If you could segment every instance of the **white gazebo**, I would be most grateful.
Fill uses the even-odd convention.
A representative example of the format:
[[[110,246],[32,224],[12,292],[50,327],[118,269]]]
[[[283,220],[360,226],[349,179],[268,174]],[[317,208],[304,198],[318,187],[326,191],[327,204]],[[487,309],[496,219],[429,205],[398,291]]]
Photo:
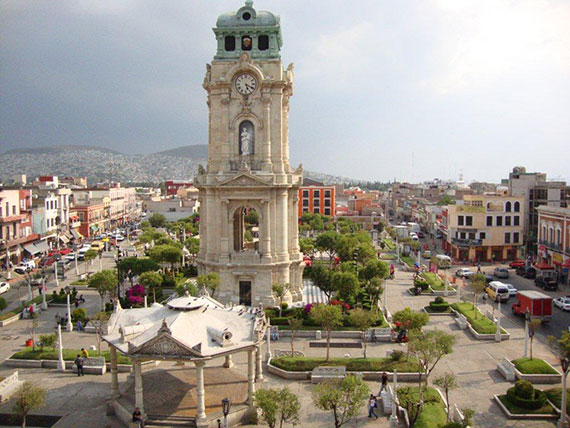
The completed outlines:
[[[184,296],[173,299],[164,305],[154,304],[149,308],[123,309],[118,304],[108,323],[108,333],[103,338],[110,346],[111,360],[112,394],[110,403],[119,419],[129,418],[134,409],[125,409],[119,402],[120,397],[117,364],[117,351],[131,358],[134,375],[135,406],[146,416],[143,399],[144,395],[141,362],[163,360],[194,363],[196,373],[196,426],[205,428],[209,425],[205,409],[204,367],[209,360],[225,357],[224,367],[228,368],[233,366],[231,355],[240,352],[248,352],[248,394],[247,405],[252,408],[255,389],[255,381],[263,379],[261,344],[268,324],[262,308],[250,308],[243,306],[225,306],[204,293],[199,297]]]

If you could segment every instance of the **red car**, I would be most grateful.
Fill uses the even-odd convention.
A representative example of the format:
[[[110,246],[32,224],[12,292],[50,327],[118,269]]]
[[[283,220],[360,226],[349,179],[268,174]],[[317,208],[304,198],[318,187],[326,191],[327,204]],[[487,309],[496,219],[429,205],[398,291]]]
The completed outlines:
[[[509,267],[512,268],[521,268],[526,266],[526,262],[522,260],[518,259],[515,260],[509,263]]]
[[[71,248],[61,248],[59,251],[60,254],[62,255],[66,255],[70,253],[72,251]]]

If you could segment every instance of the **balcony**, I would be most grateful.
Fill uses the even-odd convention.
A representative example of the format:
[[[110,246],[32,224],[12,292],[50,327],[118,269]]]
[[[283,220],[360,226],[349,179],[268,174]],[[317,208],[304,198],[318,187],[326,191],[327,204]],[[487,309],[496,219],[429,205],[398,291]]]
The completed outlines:
[[[0,223],[11,223],[23,220],[27,217],[27,214],[19,214],[21,215],[16,215],[0,217]]]
[[[452,238],[452,244],[454,244],[461,247],[482,246],[483,244],[483,240],[481,239],[468,239]]]
[[[539,244],[542,245],[546,246],[548,249],[559,252],[562,252],[562,246],[561,244],[557,244],[547,241],[543,240],[539,240]]]
[[[31,234],[27,236],[22,236],[17,238],[13,237],[12,238],[8,238],[7,242],[8,244],[8,248],[12,248],[18,245],[25,244],[25,243],[37,240],[40,236],[37,234]],[[6,239],[2,239],[1,241],[0,239],[0,248],[5,250],[6,246]]]

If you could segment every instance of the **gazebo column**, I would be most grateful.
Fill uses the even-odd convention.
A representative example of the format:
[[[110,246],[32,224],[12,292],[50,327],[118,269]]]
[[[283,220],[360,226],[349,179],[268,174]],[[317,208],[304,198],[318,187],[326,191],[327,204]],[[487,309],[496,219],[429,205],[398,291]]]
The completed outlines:
[[[223,365],[224,368],[230,368],[234,367],[234,364],[232,360],[232,356],[231,354],[225,356],[225,361]]]
[[[135,407],[139,407],[142,415],[145,416],[144,403],[143,382],[142,377],[142,373],[141,362],[137,360],[133,360],[134,371],[135,379],[135,385],[134,389],[135,393]]]
[[[254,357],[255,349],[249,349],[248,352],[248,398],[247,402],[248,406],[253,407],[254,403],[255,385],[254,380],[255,382],[255,362]]]
[[[200,427],[200,422],[206,421],[205,402],[204,376],[203,369],[206,362],[200,361],[193,362],[196,366],[197,388],[197,408],[196,421]]]
[[[118,377],[117,355],[117,351],[114,346],[110,346],[111,368],[112,393],[111,396],[112,399],[116,399],[120,397]]]
[[[263,379],[262,364],[262,352],[261,345],[256,346],[256,355],[255,380],[258,381],[262,381]]]

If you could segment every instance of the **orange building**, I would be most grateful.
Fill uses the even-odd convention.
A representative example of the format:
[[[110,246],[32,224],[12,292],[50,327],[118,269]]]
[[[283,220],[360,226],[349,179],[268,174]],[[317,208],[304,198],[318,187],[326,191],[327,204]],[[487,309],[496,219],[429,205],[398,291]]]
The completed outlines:
[[[334,185],[328,186],[320,182],[306,178],[304,178],[302,186],[299,189],[299,210],[298,214],[300,218],[304,212],[316,213],[334,217],[335,215],[335,189]]]

